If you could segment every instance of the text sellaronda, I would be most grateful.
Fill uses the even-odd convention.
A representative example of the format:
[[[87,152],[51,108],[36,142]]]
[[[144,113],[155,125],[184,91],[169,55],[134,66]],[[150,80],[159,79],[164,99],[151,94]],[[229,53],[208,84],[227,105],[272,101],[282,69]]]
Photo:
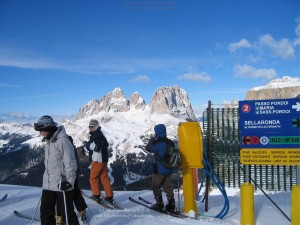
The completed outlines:
[[[247,128],[280,128],[281,126],[280,120],[252,120],[250,121],[244,121],[244,127]]]

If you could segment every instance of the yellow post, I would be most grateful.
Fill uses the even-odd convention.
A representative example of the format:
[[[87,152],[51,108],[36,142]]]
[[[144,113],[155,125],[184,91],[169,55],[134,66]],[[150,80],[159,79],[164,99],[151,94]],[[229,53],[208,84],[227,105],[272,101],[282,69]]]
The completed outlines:
[[[243,184],[242,183],[240,194],[240,207],[241,211],[240,224],[243,225],[254,225],[254,189],[253,184],[247,182]]]
[[[195,214],[191,216],[196,216],[196,215],[198,212],[194,197],[194,188],[193,173],[193,169],[189,168],[184,168],[182,169],[183,175],[183,185],[184,203],[184,212],[186,213],[190,213],[191,210],[193,210]]]
[[[194,216],[196,216],[198,212],[195,200],[194,195],[195,190],[193,172],[193,168],[203,168],[202,157],[203,159],[203,146],[202,133],[199,122],[184,122],[179,124],[178,131],[178,140],[179,148],[182,160],[181,165],[183,176],[183,184],[184,206],[184,213],[191,213],[190,210],[194,211]]]
[[[300,189],[300,185],[295,185],[292,187],[291,204],[291,225],[299,225],[300,223]]]
[[[193,169],[193,179],[194,193],[194,199],[196,199],[198,190],[198,169],[194,168]]]

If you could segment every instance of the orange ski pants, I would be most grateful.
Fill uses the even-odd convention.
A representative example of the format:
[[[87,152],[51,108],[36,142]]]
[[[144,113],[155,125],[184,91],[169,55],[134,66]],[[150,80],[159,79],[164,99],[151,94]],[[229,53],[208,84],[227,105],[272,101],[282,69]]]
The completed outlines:
[[[90,179],[90,183],[93,196],[94,195],[101,195],[99,180],[100,179],[104,189],[107,198],[108,197],[112,197],[113,195],[112,186],[111,188],[110,182],[107,171],[108,171],[107,167],[107,163],[102,163],[94,161],[93,160],[91,164]]]

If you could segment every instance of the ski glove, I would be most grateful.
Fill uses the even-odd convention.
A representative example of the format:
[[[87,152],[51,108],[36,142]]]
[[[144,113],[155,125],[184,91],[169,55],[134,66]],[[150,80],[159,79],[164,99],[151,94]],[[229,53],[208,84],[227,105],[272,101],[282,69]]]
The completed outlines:
[[[59,190],[66,191],[70,189],[71,187],[72,189],[72,185],[67,181],[64,181],[59,184],[58,185]]]

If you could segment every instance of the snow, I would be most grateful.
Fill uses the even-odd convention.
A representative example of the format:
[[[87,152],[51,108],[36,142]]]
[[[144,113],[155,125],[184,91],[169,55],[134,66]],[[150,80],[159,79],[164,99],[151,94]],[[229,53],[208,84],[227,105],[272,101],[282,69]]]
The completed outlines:
[[[256,91],[264,89],[276,89],[290,87],[296,87],[300,86],[300,78],[298,77],[293,77],[293,78],[288,76],[284,76],[284,77],[271,80],[269,83],[264,86],[255,87],[250,89],[250,91]]]
[[[107,224],[122,225],[138,225],[142,224],[149,225],[165,224],[184,225],[192,225],[196,224],[207,225],[240,225],[240,206],[239,189],[235,188],[226,189],[230,204],[230,208],[228,214],[221,220],[212,217],[218,214],[222,208],[224,202],[223,197],[218,190],[212,190],[208,201],[209,208],[208,212],[204,212],[204,203],[197,201],[198,212],[200,215],[200,221],[191,219],[181,219],[161,214],[138,205],[129,201],[128,198],[130,196],[134,198],[141,196],[153,202],[153,195],[150,190],[136,191],[115,191],[115,200],[125,210],[105,210],[100,206],[86,198],[88,207],[87,214],[89,225]],[[19,218],[13,215],[13,211],[16,210],[24,214],[31,216],[33,215],[38,204],[42,189],[38,187],[8,185],[0,184],[0,199],[7,193],[8,197],[5,201],[0,203],[0,224],[18,225],[23,224],[30,224],[29,220]],[[288,225],[290,223],[270,201],[259,190],[255,194],[255,225]],[[277,203],[282,210],[290,217],[290,192],[267,192],[273,201]],[[181,211],[183,205],[182,192],[179,193]],[[175,199],[178,208],[178,193],[175,191]],[[90,190],[85,190],[86,194],[91,194]],[[40,217],[38,209],[36,218]],[[167,198],[163,194],[165,203]],[[39,224],[39,222],[33,222],[33,224]]]

